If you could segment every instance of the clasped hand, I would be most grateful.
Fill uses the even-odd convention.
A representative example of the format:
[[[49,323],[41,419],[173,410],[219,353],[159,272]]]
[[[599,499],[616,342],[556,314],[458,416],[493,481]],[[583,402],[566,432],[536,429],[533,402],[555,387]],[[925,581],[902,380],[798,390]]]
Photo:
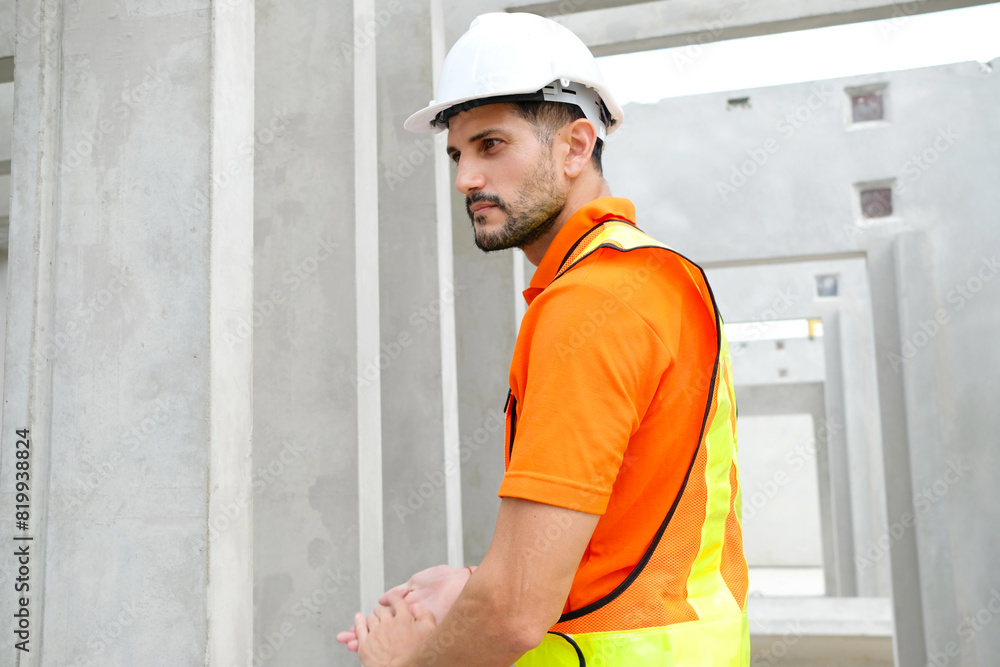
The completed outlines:
[[[424,570],[412,576],[409,581],[389,590],[378,599],[378,607],[366,617],[360,612],[356,614],[354,627],[337,634],[337,641],[345,644],[350,651],[358,651],[362,662],[367,667],[381,667],[390,665],[392,661],[413,652],[444,618],[470,578],[470,569],[439,565]]]

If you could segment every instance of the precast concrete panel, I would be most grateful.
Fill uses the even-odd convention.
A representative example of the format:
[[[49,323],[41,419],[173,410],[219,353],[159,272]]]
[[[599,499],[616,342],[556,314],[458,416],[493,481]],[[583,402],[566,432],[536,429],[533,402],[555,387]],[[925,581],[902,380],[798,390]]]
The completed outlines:
[[[231,348],[227,342],[252,309],[252,160],[238,145],[252,130],[253,15],[243,6],[224,12],[212,2],[177,2],[168,14],[135,4],[70,4],[46,1],[18,3],[16,50],[10,260],[4,388],[4,432],[0,485],[4,508],[25,504],[23,523],[3,521],[4,542],[25,545],[16,567],[29,570],[19,607],[29,610],[24,649],[5,646],[3,664],[230,664],[245,659],[252,642],[250,455],[251,411],[250,348]],[[7,636],[14,614],[4,614]]]
[[[511,297],[522,298],[514,292],[515,276],[511,250],[485,254],[474,245],[471,221],[466,213],[464,197],[453,190],[455,281],[463,288],[456,300],[456,311],[462,477],[464,550],[466,562],[480,564],[491,541],[499,507],[498,491],[504,470],[505,401],[509,387],[509,370],[518,325]]]
[[[255,303],[252,333],[256,398],[254,416],[255,588],[254,659],[268,665],[354,664],[356,658],[335,642],[336,632],[351,626],[353,613],[361,608],[362,560],[365,556],[381,570],[381,554],[361,554],[359,447],[380,448],[377,439],[359,443],[359,398],[363,366],[359,365],[358,319],[378,322],[378,304],[358,301],[356,194],[355,109],[354,6],[350,3],[256,3],[257,16],[255,166]],[[378,390],[377,375],[364,387]]]
[[[414,134],[403,129],[403,121],[433,98],[432,16],[428,6],[409,7],[404,3],[391,0],[377,4],[377,42],[379,69],[378,86],[380,116],[378,125],[381,340],[378,357],[369,361],[380,369],[382,381],[383,476],[386,576],[387,586],[405,582],[414,572],[449,561],[449,540],[454,542],[455,565],[461,566],[460,465],[458,458],[458,430],[454,336],[454,305],[464,288],[452,276],[451,221],[450,208],[443,213],[445,244],[439,236],[439,204],[450,207],[450,197],[444,193],[438,202],[436,163],[446,161],[444,136]],[[456,525],[449,536],[448,512],[455,514]],[[446,442],[453,455],[446,459]],[[445,371],[443,360],[452,362]],[[445,349],[443,337],[450,341]]]

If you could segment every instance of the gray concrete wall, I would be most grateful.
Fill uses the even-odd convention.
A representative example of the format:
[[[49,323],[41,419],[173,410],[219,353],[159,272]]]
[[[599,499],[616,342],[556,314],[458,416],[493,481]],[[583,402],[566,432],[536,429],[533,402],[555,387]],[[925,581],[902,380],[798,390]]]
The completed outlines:
[[[451,198],[455,282],[460,288],[455,303],[460,449],[462,468],[462,504],[464,557],[468,564],[477,564],[483,558],[491,540],[499,503],[497,493],[503,474],[503,408],[508,388],[509,366],[519,323],[516,300],[522,298],[515,291],[515,262],[512,250],[485,254],[474,246],[471,223],[466,212],[464,198],[454,188],[455,167],[450,166],[445,179]],[[494,0],[476,0],[472,2],[444,2],[444,48],[449,48],[468,28],[474,17],[484,12],[503,10]],[[534,267],[525,261],[529,276]]]
[[[2,664],[37,665],[235,664],[248,654],[252,637],[250,500],[251,358],[248,349],[230,348],[225,341],[252,307],[252,161],[239,144],[252,134],[253,15],[244,5],[224,13],[213,3],[179,2],[167,14],[161,6],[78,3],[18,2],[11,217],[0,495],[2,541],[27,546],[30,589],[17,601],[5,581],[3,633],[13,639],[14,607],[29,609],[29,652],[16,651],[11,640],[3,648]],[[14,524],[15,490],[30,495],[27,526]],[[4,550],[3,573],[13,575],[14,547]],[[30,447],[16,444],[16,429],[30,429]],[[15,473],[25,471],[29,490],[15,489]]]
[[[273,665],[355,664],[356,658],[334,640],[337,632],[350,626],[354,611],[370,608],[384,589],[431,565],[462,562],[462,519],[457,375],[454,348],[456,299],[465,297],[463,280],[452,275],[450,202],[440,172],[448,173],[440,140],[410,135],[401,128],[406,116],[432,98],[434,59],[444,56],[432,3],[387,2],[258,5],[255,297],[260,315],[254,324],[256,500],[255,531],[255,657]]]
[[[361,603],[359,460],[358,320],[364,305],[358,305],[355,225],[356,191],[354,96],[355,60],[344,56],[341,46],[353,43],[354,8],[351,3],[257,3],[254,297],[256,317],[243,345],[254,345],[254,659],[265,665],[311,665],[336,659],[335,664],[352,664],[335,640],[336,632],[347,627]],[[368,556],[380,569],[379,553]],[[378,449],[378,441],[364,443]]]
[[[16,22],[15,16],[16,12],[16,4],[15,0],[3,0],[0,3],[0,58],[13,57],[15,48]]]
[[[463,566],[458,396],[455,350],[455,302],[464,295],[464,284],[456,282],[453,274],[451,210],[448,189],[444,136],[411,134],[402,128],[404,120],[432,97],[435,64],[430,4],[411,6],[395,0],[377,4],[387,23],[378,36],[378,62],[385,65],[379,80],[379,207],[381,316],[382,342],[378,364],[382,372],[382,424],[386,581],[389,585],[406,581],[413,572],[444,562]]]
[[[900,664],[950,650],[949,664],[984,665],[999,651],[997,634],[975,629],[975,615],[992,618],[990,595],[1000,582],[987,555],[996,550],[1000,511],[989,499],[990,480],[984,471],[997,468],[997,448],[992,446],[1000,417],[984,401],[996,393],[997,353],[989,342],[1000,321],[993,255],[1000,242],[997,181],[1000,171],[995,149],[1000,139],[1000,119],[993,111],[1000,100],[998,78],[977,62],[669,100],[625,109],[632,130],[605,159],[614,192],[635,199],[642,227],[700,262],[721,266],[779,258],[825,259],[860,252],[868,260],[876,331],[890,318],[897,322],[899,334],[874,340],[881,385],[896,377],[904,394],[900,409],[877,428],[905,446],[885,451],[888,514],[884,532],[869,549],[876,564],[891,560],[899,642],[913,649]],[[847,88],[887,83],[888,122],[849,126]],[[894,216],[868,221],[859,216],[855,184],[894,181]],[[750,97],[749,110],[726,110],[728,98]],[[849,410],[853,386],[851,365],[844,364]],[[715,285],[721,303],[731,302],[723,285]]]
[[[453,191],[455,277],[462,290],[456,301],[457,344],[463,495],[464,553],[468,564],[478,564],[485,554],[491,540],[499,505],[497,494],[503,475],[504,457],[504,405],[509,386],[508,375],[518,323],[512,301],[514,296],[514,264],[511,250],[485,254],[474,246],[471,223],[465,211],[464,197]]]
[[[829,480],[839,495],[828,500],[841,509],[835,528],[840,535],[851,535],[851,543],[843,557],[848,560],[837,572],[854,573],[857,582],[848,587],[852,594],[870,597],[890,595],[891,589],[888,559],[878,557],[870,558],[866,554],[886,530],[885,490],[878,405],[878,392],[870,286],[862,258],[805,261],[772,262],[768,260],[728,266],[722,261],[707,272],[723,316],[745,341],[735,341],[731,345],[736,386],[838,379],[849,389],[840,404],[833,404],[836,389],[828,386],[825,436],[817,440],[814,456],[829,454],[831,466],[844,471],[842,476]],[[758,348],[774,349],[775,341],[764,341],[765,325],[776,320],[819,318],[826,324],[836,320],[838,335],[784,342],[784,350],[772,352],[766,361]],[[837,275],[839,296],[833,299],[816,297],[816,280],[816,276]],[[822,352],[813,352],[811,363],[797,366],[788,354],[801,347],[803,351],[822,345]],[[673,234],[675,247],[682,251],[691,236]],[[771,414],[780,414],[780,405],[772,405]],[[780,368],[787,370],[785,378],[777,375]]]

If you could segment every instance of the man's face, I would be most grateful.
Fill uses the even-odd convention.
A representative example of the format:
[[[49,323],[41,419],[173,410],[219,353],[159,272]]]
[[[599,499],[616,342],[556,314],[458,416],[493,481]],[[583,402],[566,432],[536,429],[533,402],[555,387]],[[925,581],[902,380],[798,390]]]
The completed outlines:
[[[466,196],[466,207],[474,228],[476,246],[485,251],[528,246],[548,232],[566,204],[568,187],[555,168],[552,147],[540,141],[531,123],[513,113],[506,104],[489,104],[459,113],[449,123],[448,154],[458,165],[455,188]]]

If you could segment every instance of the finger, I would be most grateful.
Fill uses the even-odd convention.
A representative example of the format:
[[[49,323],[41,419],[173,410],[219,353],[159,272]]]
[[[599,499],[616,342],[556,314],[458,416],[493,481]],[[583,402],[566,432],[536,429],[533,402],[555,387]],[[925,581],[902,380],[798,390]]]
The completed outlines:
[[[434,614],[431,610],[424,608],[420,608],[413,615],[417,622],[426,622],[428,621],[435,625],[437,624],[436,618]]]
[[[356,640],[357,636],[356,632],[352,629],[350,630],[342,631],[337,634],[337,641],[341,643],[347,643],[352,640]]]
[[[359,644],[358,640],[354,640],[347,643],[347,649],[353,652],[358,652],[359,648]]]
[[[387,597],[389,597],[389,606],[395,611],[395,615],[402,620],[408,620],[413,618],[408,605],[401,594],[393,593]]]
[[[360,611],[355,616],[355,632],[357,636],[359,644],[366,642],[369,632],[365,617]]]
[[[391,588],[379,597],[378,604],[385,606],[388,606],[388,602],[390,594],[397,593],[404,596],[410,590],[408,582]]]
[[[368,616],[367,619],[368,631],[374,631],[380,624],[380,619],[374,612]]]

